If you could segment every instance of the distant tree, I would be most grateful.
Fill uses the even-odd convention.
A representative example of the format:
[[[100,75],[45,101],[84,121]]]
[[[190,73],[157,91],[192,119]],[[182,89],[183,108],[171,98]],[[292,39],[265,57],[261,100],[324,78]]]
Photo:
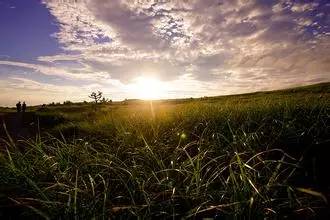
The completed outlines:
[[[68,100],[63,102],[64,105],[68,105],[72,104],[72,102]]]
[[[96,104],[102,99],[102,92],[98,91],[96,94],[96,92],[92,92],[89,96],[89,98],[93,99]]]

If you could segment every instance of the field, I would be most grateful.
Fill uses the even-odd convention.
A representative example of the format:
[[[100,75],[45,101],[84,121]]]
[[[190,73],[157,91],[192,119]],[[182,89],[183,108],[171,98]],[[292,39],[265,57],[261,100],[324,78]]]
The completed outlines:
[[[328,201],[330,194],[329,170],[330,83],[285,90],[239,95],[176,100],[150,101],[134,100],[109,104],[72,104],[30,108],[22,117],[11,109],[0,109],[5,125],[1,127],[0,158],[0,218],[93,219],[200,219],[204,218],[225,219],[329,219]]]

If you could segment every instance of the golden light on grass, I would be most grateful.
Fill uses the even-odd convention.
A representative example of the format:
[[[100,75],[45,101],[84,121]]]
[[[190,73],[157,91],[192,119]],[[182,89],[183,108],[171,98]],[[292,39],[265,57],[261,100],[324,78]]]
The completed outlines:
[[[129,86],[129,90],[132,96],[136,97],[137,98],[147,100],[158,99],[162,98],[166,96],[167,89],[165,83],[155,78],[147,77],[139,77],[135,79],[134,83],[130,84]]]

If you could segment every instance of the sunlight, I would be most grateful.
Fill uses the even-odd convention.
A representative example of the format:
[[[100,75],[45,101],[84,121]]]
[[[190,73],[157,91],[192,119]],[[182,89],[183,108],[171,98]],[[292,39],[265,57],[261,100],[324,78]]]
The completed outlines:
[[[134,83],[129,86],[130,92],[132,95],[140,99],[148,100],[155,99],[159,99],[165,97],[167,89],[166,88],[165,83],[155,78],[145,77],[140,77],[136,78]]]

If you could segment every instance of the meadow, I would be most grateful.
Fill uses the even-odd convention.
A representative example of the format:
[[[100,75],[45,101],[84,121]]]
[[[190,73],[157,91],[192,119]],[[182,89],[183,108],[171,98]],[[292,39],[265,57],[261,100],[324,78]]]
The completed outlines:
[[[222,219],[325,219],[329,217],[328,201],[330,194],[330,183],[327,179],[330,137],[329,132],[330,120],[330,83],[316,85],[277,91],[238,95],[177,100],[145,101],[134,100],[109,104],[79,103],[30,108],[34,115],[29,124],[27,135],[21,136],[12,133],[9,124],[2,128],[0,147],[0,218],[67,219],[199,219],[207,218]],[[1,111],[11,112],[11,108]]]

